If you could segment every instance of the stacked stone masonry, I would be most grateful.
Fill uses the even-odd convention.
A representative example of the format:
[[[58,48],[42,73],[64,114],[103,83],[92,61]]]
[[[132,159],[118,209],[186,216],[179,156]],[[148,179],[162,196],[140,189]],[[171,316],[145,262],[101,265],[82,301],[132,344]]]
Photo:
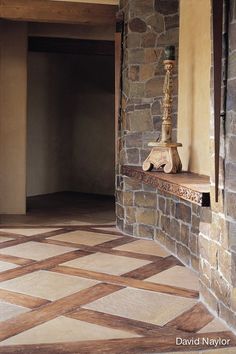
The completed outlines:
[[[162,192],[152,187],[122,175],[121,170],[121,165],[140,166],[149,152],[148,142],[156,140],[160,134],[161,122],[161,102],[164,77],[163,64],[163,56],[164,46],[173,44],[178,47],[179,25],[178,0],[124,0],[120,3],[125,15],[124,38],[123,75],[121,112],[118,135],[117,178],[116,194],[117,200],[117,227],[125,233],[136,237],[156,239],[162,243],[186,264],[199,272],[201,300],[213,311],[223,319],[236,331],[236,178],[236,20],[236,0],[225,1],[225,14],[224,35],[222,102],[226,101],[226,107],[221,106],[226,112],[226,118],[221,120],[220,177],[219,203],[215,203],[214,186],[214,118],[212,113],[211,119],[210,154],[212,163],[211,170],[211,209],[203,208],[179,198]],[[174,79],[174,100],[173,104],[174,130],[173,138],[176,138],[177,116],[177,64]],[[212,108],[213,106],[213,88],[212,90]],[[227,17],[230,22],[227,26]]]
[[[222,110],[226,110],[226,118],[221,123],[221,127],[220,168],[220,182],[219,203],[215,203],[214,190],[214,167],[212,164],[212,173],[211,180],[212,186],[211,198],[212,220],[211,224],[203,223],[200,224],[199,246],[200,254],[200,291],[202,299],[207,305],[233,328],[236,330],[236,239],[236,185],[235,181],[236,163],[236,64],[236,0],[231,0],[224,3],[225,18],[223,40],[224,44],[223,57],[222,61],[223,65],[222,75],[223,79],[222,86],[222,103],[225,103],[225,108],[222,104]],[[213,134],[214,118],[212,113],[211,122],[211,143],[212,149],[211,153],[213,157],[214,136]],[[213,105],[213,94],[212,96],[212,107]]]
[[[201,207],[197,205],[181,199],[170,194],[158,191],[157,189],[131,178],[124,176],[121,182],[121,188],[117,195],[117,219],[118,227],[125,233],[136,237],[154,239],[159,242],[167,248],[187,265],[198,271],[199,265],[199,260],[198,239]]]
[[[165,45],[176,45],[176,51],[178,54],[179,18],[178,11],[179,1],[175,0],[168,1],[162,0],[128,0],[121,3],[125,17],[124,39],[123,54],[124,55],[123,62],[122,109],[119,136],[120,140],[119,144],[120,150],[119,156],[121,165],[127,164],[132,165],[141,165],[147,156],[150,150],[147,143],[157,140],[160,136],[162,116],[161,102],[163,91],[164,76],[165,74],[163,65]],[[174,72],[173,122],[173,139],[176,140],[177,116],[177,63]]]

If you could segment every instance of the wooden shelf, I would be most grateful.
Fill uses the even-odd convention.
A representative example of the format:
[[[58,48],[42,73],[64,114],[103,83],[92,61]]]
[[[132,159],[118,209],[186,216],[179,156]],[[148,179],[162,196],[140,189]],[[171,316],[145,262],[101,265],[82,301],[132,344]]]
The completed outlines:
[[[210,207],[210,178],[206,176],[200,175],[194,173],[184,172],[177,174],[167,174],[161,171],[153,171],[147,172],[143,171],[141,167],[123,165],[122,168],[122,174],[127,176],[138,180],[144,183],[155,187],[159,190],[171,194],[195,204],[206,207]]]

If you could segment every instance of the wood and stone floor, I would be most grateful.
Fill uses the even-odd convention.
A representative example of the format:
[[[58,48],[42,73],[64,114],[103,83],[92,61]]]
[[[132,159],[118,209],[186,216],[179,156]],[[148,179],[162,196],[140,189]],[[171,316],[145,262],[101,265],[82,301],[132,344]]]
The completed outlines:
[[[213,317],[198,299],[198,277],[160,246],[152,241],[136,239],[119,234],[109,218],[106,223],[85,223],[73,225],[51,225],[11,226],[0,226],[0,353],[37,354],[85,354],[173,353],[199,353],[236,354],[236,338],[223,323]],[[195,339],[203,337],[213,339],[222,338],[229,341],[229,345],[215,348],[204,345],[192,345],[182,346],[176,344],[176,338]]]

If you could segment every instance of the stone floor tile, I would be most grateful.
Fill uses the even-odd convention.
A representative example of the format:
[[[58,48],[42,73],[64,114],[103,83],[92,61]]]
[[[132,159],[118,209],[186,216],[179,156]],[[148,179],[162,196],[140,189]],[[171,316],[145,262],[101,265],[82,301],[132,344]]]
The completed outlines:
[[[146,279],[144,280],[156,283],[164,284],[172,286],[179,287],[187,289],[199,291],[199,279],[197,275],[191,270],[185,267],[181,266],[175,266],[173,267]]]
[[[67,342],[89,340],[114,339],[119,338],[125,338],[140,337],[140,336],[126,331],[109,328],[98,325],[85,322],[60,316],[61,317],[56,318],[17,335],[6,340],[0,343],[0,346],[6,345],[23,344],[31,344],[50,343]]]
[[[150,261],[136,259],[134,258],[120,256],[98,252],[98,253],[93,254],[80,258],[63,263],[62,265],[72,267],[84,269],[92,271],[110,274],[115,275],[120,275],[138,268],[150,263]]]
[[[170,255],[171,254],[159,245],[155,243],[151,240],[138,240],[128,244],[124,245],[114,248],[116,250],[127,251],[137,253],[141,253],[146,254],[163,257],[166,257]]]
[[[48,244],[31,241],[32,242],[29,242],[13,246],[2,249],[0,249],[0,254],[10,255],[13,256],[26,258],[36,260],[41,260],[45,259],[75,250],[75,248],[66,247],[62,246]]]
[[[146,322],[158,325],[163,325],[165,324],[182,313],[188,310],[196,304],[197,300],[178,297],[139,289],[126,288],[104,297],[85,306],[85,308],[98,311]]]
[[[46,299],[51,300],[55,300],[77,292],[81,290],[92,286],[98,283],[98,282],[94,280],[86,279],[74,276],[55,273],[48,271],[40,270],[17,278],[5,281],[0,284],[0,288],[37,297]]]
[[[95,246],[104,242],[110,241],[118,238],[118,236],[110,235],[103,234],[86,231],[78,230],[79,231],[75,231],[51,237],[49,238],[53,240],[63,241],[81,244],[92,246]]]

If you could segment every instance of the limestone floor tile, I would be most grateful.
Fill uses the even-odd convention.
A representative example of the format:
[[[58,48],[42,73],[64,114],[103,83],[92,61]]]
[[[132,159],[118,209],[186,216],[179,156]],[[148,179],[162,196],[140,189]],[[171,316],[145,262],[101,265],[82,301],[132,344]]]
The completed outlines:
[[[50,239],[75,243],[93,246],[109,241],[117,239],[118,237],[113,235],[109,235],[91,232],[78,230],[79,231],[75,231],[51,237],[50,238]]]
[[[198,291],[199,289],[199,279],[197,275],[191,270],[185,267],[181,266],[175,266],[158,274],[157,274],[146,279],[144,280],[147,281],[174,286]]]
[[[3,228],[5,229],[0,229],[0,232],[13,233],[22,235],[27,236],[32,236],[38,234],[42,234],[53,231],[58,230],[57,228],[31,228],[33,229],[27,228]]]
[[[94,310],[137,320],[159,325],[163,325],[189,309],[196,304],[197,300],[193,299],[185,298],[163,294],[153,292],[139,289],[126,288],[104,297],[89,304],[83,307]]]
[[[141,253],[146,254],[163,257],[167,257],[171,254],[168,252],[158,244],[151,240],[138,240],[131,243],[114,248],[116,250],[127,251],[137,253]]]
[[[67,247],[55,245],[31,241],[29,242],[9,247],[2,249],[0,249],[0,254],[5,254],[14,256],[19,257],[27,258],[35,260],[42,260],[68,252],[73,251],[76,249],[74,248]]]
[[[0,301],[0,321],[4,321],[9,319],[10,318],[14,317],[22,313],[29,311],[30,310],[24,307],[18,306],[17,305],[4,302]]]
[[[98,252],[98,253],[93,254],[80,258],[70,261],[64,263],[61,265],[72,267],[84,269],[98,272],[110,274],[115,275],[120,275],[150,263],[150,261],[136,259],[127,257],[119,256],[108,254]]]
[[[0,283],[0,288],[17,292],[33,296],[50,300],[55,300],[77,292],[84,289],[88,288],[98,283],[98,282],[94,280],[86,279],[74,276],[55,273],[48,271],[41,270],[6,281]]]
[[[6,237],[4,236],[0,236],[0,243],[1,243],[12,240],[15,238]]]
[[[0,261],[0,272],[6,271],[12,269],[16,268],[18,266],[14,264],[8,262]]]
[[[199,331],[198,332],[198,333],[202,333],[215,332],[227,331],[229,330],[223,322],[219,319],[216,318],[214,319]]]
[[[76,341],[97,340],[108,339],[125,338],[129,338],[140,337],[140,336],[126,331],[109,328],[98,325],[92,324],[78,320],[65,317],[61,316],[31,329],[19,334],[12,337],[0,343],[1,346],[8,345],[33,344],[48,343],[71,342]]]

